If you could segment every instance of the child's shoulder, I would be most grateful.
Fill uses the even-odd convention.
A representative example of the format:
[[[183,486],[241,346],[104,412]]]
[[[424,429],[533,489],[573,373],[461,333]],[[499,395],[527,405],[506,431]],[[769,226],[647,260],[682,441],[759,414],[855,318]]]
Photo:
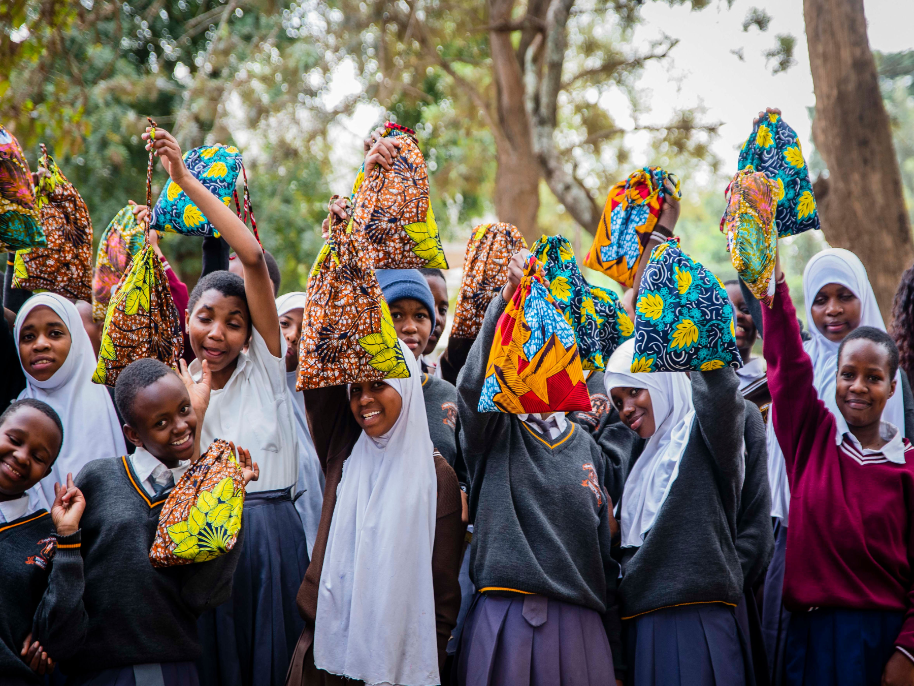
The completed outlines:
[[[457,394],[456,387],[446,380],[439,378],[427,373],[422,373],[420,379],[424,394],[432,393],[445,396],[456,401]]]
[[[112,475],[124,471],[124,465],[125,457],[113,457],[109,458],[101,458],[90,461],[82,468],[76,478],[77,486],[81,488],[89,487],[102,482],[109,483]]]

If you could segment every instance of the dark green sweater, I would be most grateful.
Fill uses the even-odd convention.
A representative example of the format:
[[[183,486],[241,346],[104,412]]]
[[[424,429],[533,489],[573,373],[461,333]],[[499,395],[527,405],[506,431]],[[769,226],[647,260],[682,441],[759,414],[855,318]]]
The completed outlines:
[[[196,660],[201,652],[196,619],[204,611],[215,607],[229,598],[233,576],[243,542],[244,524],[232,552],[210,561],[161,569],[154,568],[148,558],[165,496],[153,503],[142,487],[124,457],[94,460],[81,469],[75,484],[84,494],[87,505],[82,520],[82,554],[85,565],[85,608],[89,621],[85,642],[77,655],[61,662],[61,668],[69,675],[140,664]]]
[[[475,526],[470,565],[471,577],[477,589],[507,589],[539,594],[600,612],[620,676],[622,652],[616,594],[619,565],[610,555],[611,543],[607,490],[616,486],[608,481],[603,453],[591,436],[572,421],[555,440],[540,434],[513,415],[498,412],[482,413],[477,411],[487,360],[498,320],[506,305],[498,294],[488,308],[481,331],[458,378],[458,409],[461,425],[461,449],[467,463],[471,479],[470,514]]]
[[[79,548],[80,532],[57,539],[50,516],[44,509],[0,526],[0,642],[0,683],[5,676],[40,685],[43,681],[21,660],[20,653],[24,640],[30,632],[52,658],[58,660],[72,657],[84,639],[87,622],[82,602],[83,588],[83,566]]]

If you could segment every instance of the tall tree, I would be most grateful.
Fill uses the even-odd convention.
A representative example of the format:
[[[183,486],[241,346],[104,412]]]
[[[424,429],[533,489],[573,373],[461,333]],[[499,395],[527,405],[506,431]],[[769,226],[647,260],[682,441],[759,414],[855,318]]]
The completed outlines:
[[[828,168],[828,177],[817,182],[815,189],[824,234],[831,245],[851,249],[858,255],[866,267],[884,318],[889,321],[894,293],[901,275],[914,259],[914,240],[904,202],[901,176],[893,145],[890,122],[881,96],[875,61],[868,42],[863,0],[804,0],[804,13],[811,70],[816,98],[813,139]]]

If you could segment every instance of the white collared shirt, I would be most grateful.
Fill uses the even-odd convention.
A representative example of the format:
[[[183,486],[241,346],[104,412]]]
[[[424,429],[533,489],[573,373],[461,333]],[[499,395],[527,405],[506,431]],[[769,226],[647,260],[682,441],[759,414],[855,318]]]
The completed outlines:
[[[567,424],[565,413],[561,412],[554,412],[547,418],[542,421],[548,426],[548,438],[553,441],[565,431]],[[540,434],[544,433],[538,424],[527,421],[531,416],[541,420],[541,415],[519,414],[518,418]]]
[[[750,357],[750,361],[743,366],[736,370],[739,382],[739,389],[741,390],[746,386],[750,384],[760,377],[766,375],[766,364],[764,358],[760,356]]]
[[[0,524],[12,522],[36,511],[42,509],[42,505],[32,501],[27,493],[23,493],[20,497],[12,500],[0,502]]]
[[[904,455],[905,449],[902,433],[898,428],[883,420],[880,424],[880,436],[882,440],[887,441],[880,450],[865,449],[850,431],[844,432],[843,441],[846,452],[863,464],[875,463],[887,461],[901,465],[906,464]]]
[[[155,485],[165,483],[164,474],[170,470],[175,486],[191,464],[189,460],[179,462],[178,466],[170,469],[150,453],[143,448],[138,447],[134,453],[128,456],[131,467],[138,478],[143,488],[149,496],[155,496]]]
[[[259,480],[250,482],[246,489],[247,493],[290,488],[296,484],[298,476],[298,440],[286,383],[285,353],[286,343],[282,337],[280,357],[275,357],[270,353],[264,338],[254,329],[248,350],[239,354],[236,367],[224,388],[212,391],[209,404],[202,426],[201,451],[205,451],[216,439],[223,439],[249,451],[254,462],[258,463],[260,474]],[[190,372],[195,380],[199,380],[203,370],[199,359],[190,364]]]

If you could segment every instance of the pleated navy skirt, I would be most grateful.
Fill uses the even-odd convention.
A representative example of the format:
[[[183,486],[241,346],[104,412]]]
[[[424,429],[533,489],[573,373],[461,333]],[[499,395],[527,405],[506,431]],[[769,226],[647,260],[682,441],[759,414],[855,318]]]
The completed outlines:
[[[446,648],[447,654],[453,656],[456,652],[456,648],[461,636],[467,615],[474,598],[475,592],[475,588],[470,577],[469,570],[470,566],[471,546],[467,546],[465,551],[458,578],[461,592],[461,603],[455,627]]]
[[[880,686],[883,669],[895,650],[895,643],[904,621],[904,612],[834,608],[823,608],[807,612],[792,613],[787,636],[785,655],[785,683],[790,686]]]
[[[88,674],[68,677],[66,681],[66,686],[199,686],[197,666],[192,662],[171,662],[154,665],[141,665],[102,670]]]
[[[774,553],[766,574],[764,585],[762,615],[762,631],[769,667],[770,683],[774,686],[784,686],[784,676],[785,646],[791,613],[784,608],[782,599],[786,556],[787,529],[780,518],[775,518],[774,530],[775,544]]]
[[[478,594],[467,616],[457,653],[457,683],[461,686],[602,686],[613,682],[614,669],[612,655],[601,617],[596,611],[536,595],[497,596],[489,594]]]
[[[249,493],[244,502],[245,537],[233,581],[232,596],[226,603],[202,615],[198,623],[203,656],[198,663],[201,685],[206,686],[282,686],[295,645],[304,625],[296,606],[296,595],[309,563],[305,533],[288,489]]]
[[[733,607],[718,603],[703,603],[656,610],[627,621],[625,626],[628,673],[625,686],[743,686],[747,684],[748,645],[738,626]]]

